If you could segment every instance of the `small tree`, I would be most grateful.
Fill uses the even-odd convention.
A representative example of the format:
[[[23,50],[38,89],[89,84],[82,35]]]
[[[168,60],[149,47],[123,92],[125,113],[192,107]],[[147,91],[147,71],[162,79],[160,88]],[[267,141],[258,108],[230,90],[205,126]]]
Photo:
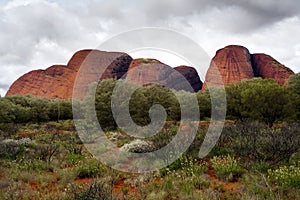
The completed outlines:
[[[296,105],[297,111],[297,119],[300,119],[300,73],[298,73],[296,74],[291,76],[287,86],[287,89],[293,93],[295,95],[294,100],[295,100],[294,104]]]
[[[200,119],[204,119],[204,118],[212,116],[211,115],[211,102],[210,95],[208,91],[202,92],[203,91],[199,91],[197,94],[197,98],[199,106],[200,114]]]
[[[298,94],[299,96],[300,94],[300,73],[298,73],[296,74],[291,76],[289,82],[288,80],[287,88],[293,92]]]
[[[268,79],[255,79],[247,82],[247,86],[241,93],[241,102],[243,107],[241,115],[254,119],[260,120],[266,123],[270,127],[272,127],[274,122],[278,120],[283,120],[289,118],[293,118],[296,113],[296,109],[293,103],[293,95],[285,88],[277,84],[274,80]]]

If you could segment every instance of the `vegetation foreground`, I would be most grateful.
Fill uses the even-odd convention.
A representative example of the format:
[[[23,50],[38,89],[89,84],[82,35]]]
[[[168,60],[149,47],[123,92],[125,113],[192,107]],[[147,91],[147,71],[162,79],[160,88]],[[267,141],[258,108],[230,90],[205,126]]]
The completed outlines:
[[[258,79],[246,81],[226,87],[227,101],[227,117],[225,125],[217,144],[206,158],[202,159],[198,158],[198,153],[207,131],[211,113],[209,92],[196,93],[199,104],[201,120],[197,134],[190,148],[177,160],[169,166],[151,173],[137,174],[119,172],[106,166],[98,161],[86,150],[75,129],[72,118],[72,105],[70,101],[52,100],[28,96],[23,97],[15,96],[0,98],[0,199],[300,199],[300,127],[299,116],[300,106],[299,99],[300,79],[298,73],[290,82],[287,88],[277,85],[274,81]],[[105,80],[100,83],[96,95],[96,111],[99,123],[104,128],[106,136],[119,147],[126,147],[129,152],[146,152],[150,149],[158,149],[168,144],[177,133],[180,119],[180,112],[174,95],[166,88],[154,85],[143,88],[134,93],[130,105],[130,113],[134,121],[141,126],[149,124],[150,120],[148,110],[153,104],[160,104],[164,106],[168,115],[164,128],[159,133],[142,141],[137,140],[118,129],[111,113],[110,100],[116,80]],[[177,95],[183,95],[188,100],[190,94],[180,91]]]
[[[300,199],[300,173],[299,148],[300,140],[299,133],[300,123],[274,128],[269,128],[257,122],[252,122],[233,124],[229,123],[224,129],[220,140],[208,157],[200,160],[197,156],[207,128],[206,123],[202,122],[195,140],[188,151],[178,160],[166,168],[147,174],[137,174],[123,173],[112,169],[99,162],[85,150],[73,127],[72,120],[50,122],[37,124],[31,123],[19,127],[15,134],[11,135],[0,143],[0,169],[0,199]],[[153,144],[159,139],[161,143],[168,142],[176,132],[177,125],[169,122],[167,129],[158,134],[155,138],[151,138]],[[119,146],[132,140],[123,133],[116,131],[108,131],[106,136],[117,138]]]

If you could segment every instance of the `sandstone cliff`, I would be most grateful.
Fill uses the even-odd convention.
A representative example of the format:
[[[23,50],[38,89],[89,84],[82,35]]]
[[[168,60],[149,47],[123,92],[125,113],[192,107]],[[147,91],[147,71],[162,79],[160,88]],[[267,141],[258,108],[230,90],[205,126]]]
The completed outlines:
[[[294,74],[291,70],[280,63],[270,56],[263,54],[250,54],[249,50],[243,46],[231,45],[217,51],[209,67],[204,84],[202,84],[197,72],[193,67],[183,66],[176,67],[173,69],[169,66],[154,59],[132,59],[127,53],[111,52],[107,52],[96,50],[82,50],[75,53],[70,60],[67,65],[54,65],[45,70],[35,70],[23,75],[11,85],[6,95],[23,95],[30,94],[50,98],[69,99],[73,97],[80,98],[84,97],[88,90],[88,84],[95,81],[110,78],[118,79],[126,77],[127,80],[143,86],[155,83],[177,90],[184,90],[196,92],[208,86],[212,86],[224,84],[225,85],[238,82],[244,79],[250,79],[254,77],[271,78],[281,85],[286,85],[290,75]],[[73,91],[74,84],[76,88],[76,95]]]
[[[261,54],[250,54],[248,49],[244,47],[235,45],[231,45],[219,50],[218,50],[215,56],[212,60],[211,64],[207,72],[205,82],[203,88],[205,88],[208,86],[212,86],[224,84],[225,85],[238,82],[244,79],[250,79],[254,77],[269,78],[274,79],[278,84],[282,85],[286,85],[289,78],[294,72],[288,68],[281,64],[269,55]]]
[[[144,86],[152,84],[158,84],[163,85],[169,88],[177,90],[183,90],[193,92],[199,91],[202,87],[202,83],[198,74],[196,70],[192,67],[185,66],[181,66],[173,68],[155,59],[134,59],[130,64],[126,78],[126,80],[139,85]]]
[[[271,78],[275,80],[278,84],[282,85],[286,85],[288,81],[290,76],[294,74],[294,72],[280,63],[270,56],[265,54],[252,54],[252,60],[254,72],[255,76],[265,78]]]
[[[231,45],[217,51],[216,54],[212,60],[209,68],[207,72],[205,81],[207,85],[212,86],[221,84],[217,77],[220,75],[225,86],[232,83],[236,83],[244,79],[250,79],[254,77],[253,69],[251,62],[251,56],[248,49],[244,47],[240,46]]]
[[[174,69],[179,72],[179,73],[183,75],[183,76],[190,84],[193,89],[194,92],[197,92],[202,89],[203,82],[201,81],[199,76],[195,68],[187,66],[177,66],[179,67],[175,67]],[[181,85],[181,83],[179,82],[175,83],[178,85]],[[176,86],[175,87],[176,89]]]
[[[74,54],[66,66],[62,65],[55,65],[50,67],[45,70],[38,70],[32,71],[22,76],[12,84],[7,93],[7,95],[24,95],[29,94],[50,98],[68,99],[72,98],[74,82],[80,69],[85,71],[80,72],[85,76],[78,76],[77,79],[82,82],[92,82],[107,78],[113,78],[120,79],[127,71],[132,58],[128,55],[124,53],[108,52],[93,50],[81,50]],[[78,99],[82,97],[87,93],[87,86],[82,86],[81,93],[77,94]],[[103,77],[99,77],[99,69],[106,69],[101,73]],[[98,73],[94,72],[98,69]]]

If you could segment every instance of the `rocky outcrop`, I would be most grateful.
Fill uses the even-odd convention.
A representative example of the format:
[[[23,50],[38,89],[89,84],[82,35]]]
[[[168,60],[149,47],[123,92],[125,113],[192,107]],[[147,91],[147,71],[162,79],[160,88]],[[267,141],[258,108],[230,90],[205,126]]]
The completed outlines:
[[[22,95],[31,94],[35,96],[40,96],[48,98],[71,99],[73,94],[73,88],[76,77],[78,81],[86,84],[106,78],[113,78],[120,79],[127,71],[132,58],[128,55],[124,53],[108,52],[93,50],[83,50],[75,53],[70,60],[67,65],[55,65],[50,67],[45,70],[38,70],[32,71],[22,76],[12,84],[7,93],[7,95]],[[77,98],[82,98],[88,90],[87,85],[82,84],[79,93],[77,94]],[[102,76],[98,77],[101,72]],[[79,77],[77,73],[81,73]]]
[[[167,80],[168,76],[172,73],[172,68],[169,66],[155,59],[150,59],[138,58],[140,59],[135,59],[132,61],[130,65],[126,76],[126,80],[132,83],[142,86],[153,84],[167,85]]]
[[[201,81],[199,76],[195,68],[187,66],[177,66],[179,67],[175,67],[174,69],[179,72],[179,73],[183,75],[183,76],[190,84],[193,89],[194,92],[197,92],[202,89],[203,82]],[[179,82],[176,83],[179,85],[181,85],[181,83]]]
[[[139,85],[144,86],[152,84],[158,84],[163,85],[169,88],[177,90],[183,90],[193,92],[199,91],[202,87],[202,83],[197,72],[194,68],[186,66],[181,66],[173,68],[155,59],[134,59],[130,65],[126,78],[126,80]]]
[[[252,54],[252,60],[254,72],[255,76],[265,78],[270,78],[275,80],[278,84],[282,85],[286,85],[288,81],[290,76],[294,74],[294,72],[285,66],[281,64],[276,60],[270,56],[265,54]]]
[[[71,59],[67,65],[76,72],[76,79],[70,87],[75,89],[72,91],[74,92],[70,98],[82,99],[87,93],[89,84],[92,82],[97,82],[101,80],[111,78],[115,79],[119,79],[123,77],[127,72],[132,59],[129,55],[125,53],[113,52],[107,52],[103,51],[93,50],[87,54],[84,50],[82,55],[81,52],[75,54]]]
[[[186,90],[192,92],[196,92],[208,86],[225,85],[238,82],[244,79],[250,79],[254,77],[271,78],[281,85],[286,85],[290,75],[294,74],[290,69],[281,64],[270,56],[263,54],[250,54],[248,49],[242,46],[231,45],[217,51],[209,67],[204,84],[203,85],[197,72],[193,67],[181,66],[173,68],[155,59],[132,59],[127,53],[112,52],[108,52],[96,50],[82,50],[75,53],[70,60],[67,65],[55,65],[50,67],[45,70],[34,70],[22,76],[12,84],[6,95],[23,95],[30,94],[50,98],[68,99],[75,98],[82,99],[87,93],[89,83],[104,79],[111,78],[117,79],[124,78],[129,81],[142,86],[156,83],[177,90]]]
[[[231,45],[217,51],[217,52],[211,63],[206,75],[206,79],[203,88],[205,88],[208,86],[226,85],[239,82],[243,79],[250,79],[256,77],[266,78],[270,78],[274,79],[277,83],[281,85],[285,85],[289,79],[290,75],[294,74],[293,71],[281,64],[270,56],[263,54],[250,54],[248,49],[244,47],[235,45]]]
[[[45,70],[35,70],[28,73],[22,76],[14,82],[8,90],[7,95],[25,95],[30,94],[36,96],[40,96],[48,98],[52,98],[69,99],[72,95],[72,87],[68,87],[74,82],[75,75],[73,71],[66,66],[62,65],[55,65]]]
[[[251,62],[251,56],[248,49],[244,47],[240,46],[231,45],[219,50],[218,50],[216,54],[212,60],[209,68],[206,75],[206,85],[211,86],[220,85],[221,81],[226,85],[239,82],[243,79],[250,79],[254,77],[253,69]],[[221,80],[218,78],[221,76]]]

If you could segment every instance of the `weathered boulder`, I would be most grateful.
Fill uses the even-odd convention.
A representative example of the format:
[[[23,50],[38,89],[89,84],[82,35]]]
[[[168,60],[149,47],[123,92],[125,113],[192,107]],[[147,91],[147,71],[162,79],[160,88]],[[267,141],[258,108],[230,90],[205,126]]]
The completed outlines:
[[[265,54],[252,54],[252,58],[253,68],[255,76],[265,78],[270,78],[275,80],[278,84],[282,85],[286,85],[288,81],[290,76],[294,74],[294,72],[285,66],[281,64],[276,60],[270,56]]]
[[[52,98],[69,99],[72,95],[72,89],[71,84],[72,86],[76,74],[70,69],[66,66],[60,65],[55,65],[45,70],[35,70],[23,75],[12,84],[8,91],[6,95],[22,95],[31,94],[35,96],[40,96],[48,98]]]
[[[22,76],[13,83],[9,89],[6,95],[22,95],[31,94],[35,96],[40,96],[48,98],[71,99],[73,94],[73,88],[75,80],[82,83],[76,96],[77,98],[81,98],[85,96],[87,92],[89,83],[108,78],[120,79],[127,71],[132,58],[128,55],[124,53],[112,52],[107,52],[95,50],[82,50],[75,53],[70,60],[67,65],[55,65],[50,67],[45,70],[34,70]],[[101,73],[103,76],[99,77]]]
[[[138,59],[134,59],[131,63],[128,70],[126,77],[126,80],[132,83],[142,86],[153,84],[167,85],[167,80],[169,75],[172,73],[173,69],[169,66],[155,59],[148,59],[140,58]]]
[[[231,45],[217,51],[217,52],[211,63],[206,75],[206,79],[203,86],[203,90],[208,86],[227,85],[232,83],[236,83],[244,79],[250,79],[254,77],[269,78],[274,79],[278,84],[282,85],[286,85],[288,81],[290,76],[294,74],[294,72],[280,63],[270,56],[265,54],[250,54],[248,49],[241,46]]]
[[[251,62],[251,56],[248,49],[244,47],[235,45],[231,45],[217,51],[216,54],[212,60],[209,68],[206,75],[205,85],[211,86],[220,85],[222,81],[225,86],[232,83],[236,83],[244,79],[250,79],[254,77],[253,69]]]
[[[197,92],[202,89],[203,83],[200,79],[200,78],[195,68],[187,66],[177,66],[179,67],[175,67],[174,69],[183,75],[187,81],[188,81],[193,89],[194,92]],[[179,85],[182,83],[178,82],[176,83]]]
[[[186,90],[192,92],[198,91],[202,88],[202,83],[196,70],[192,67],[185,66],[181,66],[173,68],[155,59],[145,59],[139,58],[141,59],[135,59],[131,62],[126,78],[126,80],[141,86],[146,86],[152,84],[158,84],[163,85],[169,88],[177,90]]]

